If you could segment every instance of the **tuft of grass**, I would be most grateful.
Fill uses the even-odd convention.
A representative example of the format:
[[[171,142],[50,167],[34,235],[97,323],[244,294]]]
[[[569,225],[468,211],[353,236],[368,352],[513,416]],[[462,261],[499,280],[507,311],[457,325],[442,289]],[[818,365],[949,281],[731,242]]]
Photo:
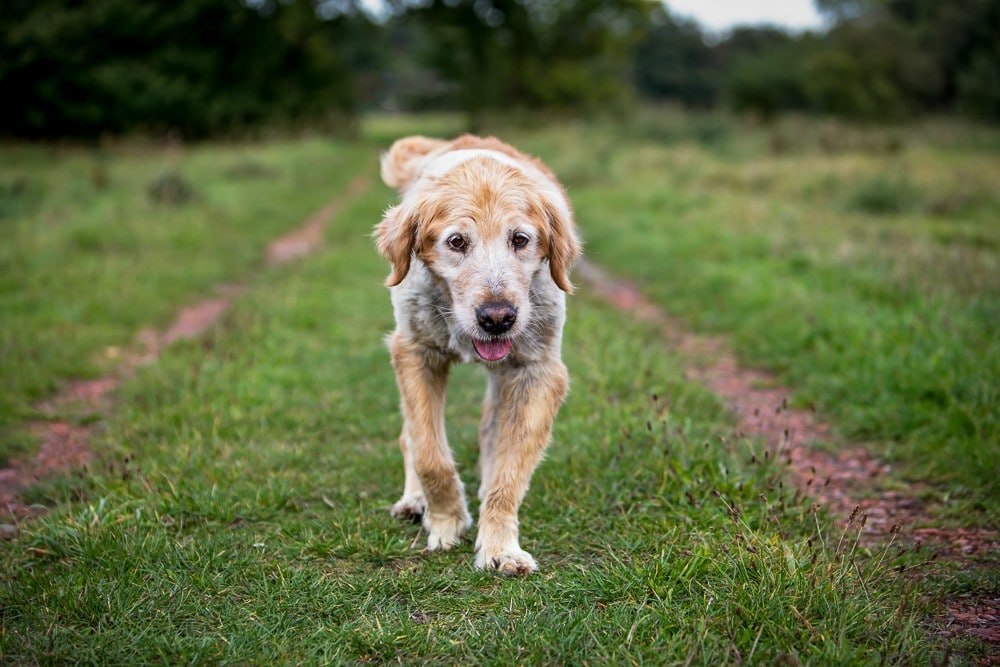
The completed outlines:
[[[887,215],[898,214],[919,207],[918,192],[906,178],[898,176],[889,177],[883,176],[877,176],[858,186],[854,191],[849,194],[848,204],[849,208],[856,211],[873,215]]]
[[[0,182],[0,221],[21,215],[30,214],[37,206],[41,198],[40,187],[23,176],[14,176]]]
[[[198,197],[198,193],[192,184],[176,170],[167,170],[159,173],[147,186],[147,194],[152,202],[159,205],[174,206],[187,204]]]

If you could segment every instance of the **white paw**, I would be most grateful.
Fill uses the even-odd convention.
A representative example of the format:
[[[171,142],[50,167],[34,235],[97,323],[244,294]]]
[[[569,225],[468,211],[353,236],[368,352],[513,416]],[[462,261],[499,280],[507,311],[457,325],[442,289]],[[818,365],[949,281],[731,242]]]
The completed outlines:
[[[475,565],[477,569],[493,570],[504,575],[526,575],[537,570],[537,564],[530,554],[519,548],[515,547],[501,550],[497,553],[491,553],[481,549],[476,553]]]
[[[449,549],[459,543],[461,536],[472,524],[471,517],[463,507],[462,513],[454,514],[436,515],[428,512],[423,515],[423,524],[428,533],[427,549],[432,551]]]
[[[404,496],[398,502],[394,504],[390,511],[391,515],[395,518],[409,519],[415,521],[419,521],[426,511],[426,502],[422,494],[416,494],[418,495]]]

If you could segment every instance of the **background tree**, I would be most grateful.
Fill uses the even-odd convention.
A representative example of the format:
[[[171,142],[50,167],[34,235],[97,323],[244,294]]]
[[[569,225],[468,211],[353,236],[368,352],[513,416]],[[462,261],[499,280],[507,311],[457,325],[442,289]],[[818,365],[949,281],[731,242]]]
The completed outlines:
[[[947,3],[936,0],[816,0],[817,8],[835,20],[836,24],[824,40],[828,48],[820,62],[813,64],[820,110],[870,117],[896,117],[923,111],[944,111],[963,110],[987,119],[1000,120],[1000,94],[996,85],[1000,76],[1000,48],[996,45],[1000,31],[1000,0],[969,0],[959,3]],[[845,109],[830,106],[836,90],[847,91],[860,102]],[[838,76],[829,77],[831,60],[850,64],[849,70]]]
[[[659,6],[652,11],[650,17],[651,27],[636,47],[634,60],[635,82],[638,92],[649,99],[678,101],[688,107],[703,108],[712,106],[717,101],[719,84],[717,80],[719,67],[716,51],[708,46],[700,26],[694,21],[673,18],[664,6]]]
[[[788,110],[836,115],[870,121],[899,120],[923,113],[961,112],[1000,122],[1000,0],[965,0],[959,4],[929,0],[814,0],[829,26],[824,31],[793,34],[768,26],[741,27],[710,44],[698,24],[671,16],[663,4],[655,0],[388,0],[386,14],[372,19],[357,0],[90,0],[5,0],[0,9],[0,133],[27,138],[94,137],[109,133],[180,131],[187,138],[236,133],[265,124],[305,122],[351,127],[355,115],[365,109],[457,109],[466,112],[474,129],[488,112],[555,110],[561,113],[626,112],[636,96],[701,108],[722,104],[768,116]]]
[[[344,54],[344,42],[368,21],[345,2],[341,11],[324,19],[309,0],[242,2],[234,0],[184,0],[173,3],[139,0],[125,3],[114,0],[10,0],[0,5],[0,94],[8,103],[0,107],[0,124],[7,133],[23,136],[90,136],[140,129],[148,131],[178,130],[189,136],[203,136],[276,120],[323,116],[332,112],[350,114],[358,107],[353,72]]]
[[[633,46],[646,29],[655,3],[645,0],[541,0],[533,3],[520,0],[436,0],[415,5],[397,4],[396,22],[414,22],[426,36],[412,40],[421,47],[406,55],[425,64],[442,78],[444,94],[437,99],[441,104],[457,106],[469,113],[474,126],[483,112],[490,110],[537,109],[575,110],[585,112],[618,107],[630,92],[628,76]]]

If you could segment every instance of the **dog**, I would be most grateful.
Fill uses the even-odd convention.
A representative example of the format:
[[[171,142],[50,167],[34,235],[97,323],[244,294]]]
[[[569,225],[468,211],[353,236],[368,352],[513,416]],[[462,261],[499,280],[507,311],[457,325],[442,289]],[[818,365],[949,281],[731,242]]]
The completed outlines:
[[[475,567],[512,575],[526,574],[538,569],[534,558],[520,547],[518,513],[532,475],[550,441],[553,422],[568,390],[569,374],[560,357],[566,294],[573,292],[569,273],[582,248],[569,199],[553,173],[541,162],[496,139],[465,135],[451,141],[415,136],[397,140],[381,158],[382,181],[400,192],[399,204],[388,209],[373,231],[378,252],[392,265],[388,280],[397,328],[386,338],[400,395],[403,424],[399,442],[405,464],[403,497],[390,509],[393,517],[423,520],[428,550],[451,549],[472,525],[463,487],[447,442],[444,419],[446,384],[452,362],[478,363],[486,368],[488,379],[479,432],[480,508]]]

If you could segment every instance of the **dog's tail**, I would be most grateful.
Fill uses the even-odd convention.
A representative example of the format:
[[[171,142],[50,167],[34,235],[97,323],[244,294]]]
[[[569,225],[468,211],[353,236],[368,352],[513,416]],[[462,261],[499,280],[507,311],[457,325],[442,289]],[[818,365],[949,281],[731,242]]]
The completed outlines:
[[[447,141],[420,136],[411,136],[397,140],[381,158],[381,178],[389,186],[402,191],[412,182],[418,173],[421,164],[427,155],[447,145]]]

